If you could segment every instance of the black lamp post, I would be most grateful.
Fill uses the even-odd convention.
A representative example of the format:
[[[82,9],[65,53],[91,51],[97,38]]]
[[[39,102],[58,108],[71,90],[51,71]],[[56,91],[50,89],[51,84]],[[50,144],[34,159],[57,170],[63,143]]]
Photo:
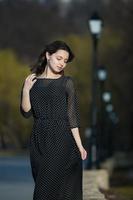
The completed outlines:
[[[105,120],[106,122],[105,116],[106,112],[105,114],[105,104],[102,97],[105,90],[105,82],[107,78],[107,71],[105,66],[101,65],[102,66],[98,66],[97,73],[97,75],[99,83],[99,91],[100,103],[99,108],[100,106],[99,112],[99,116],[98,120],[99,122],[99,126],[98,131],[99,129],[98,138],[98,144],[99,160],[100,162],[103,161],[105,153],[105,149],[104,147],[106,146],[105,141],[105,134],[106,136],[105,127]]]
[[[112,124],[110,118],[109,120],[110,114],[113,110],[113,105],[111,103],[112,97],[112,93],[109,91],[104,91],[104,93],[102,95],[102,99],[105,105],[105,119],[104,117],[105,125],[104,138],[103,142],[104,140],[104,150],[103,148],[104,152],[103,150],[104,159],[106,159],[110,157],[111,154],[112,156],[113,148],[113,139]]]
[[[100,83],[99,85],[100,87],[100,97],[101,109],[101,113],[102,117],[104,116],[102,115],[104,110],[104,107],[103,96],[105,88],[104,89],[104,84],[107,78],[107,72],[106,67],[102,65],[103,66],[98,66],[97,72],[97,76]]]
[[[92,110],[91,121],[92,135],[91,152],[91,168],[95,168],[94,169],[98,168],[98,160],[97,143],[97,102],[96,104],[97,96],[97,54],[98,42],[101,34],[103,21],[102,20],[95,11],[91,17],[88,22],[90,31],[92,36],[93,48],[92,68]]]
[[[103,66],[98,66],[97,72],[97,76],[100,83],[99,86],[100,84],[100,96],[101,110],[101,115],[103,113],[104,109],[103,95],[104,93],[105,87],[104,89],[104,84],[107,78],[107,72],[106,67],[102,65]]]

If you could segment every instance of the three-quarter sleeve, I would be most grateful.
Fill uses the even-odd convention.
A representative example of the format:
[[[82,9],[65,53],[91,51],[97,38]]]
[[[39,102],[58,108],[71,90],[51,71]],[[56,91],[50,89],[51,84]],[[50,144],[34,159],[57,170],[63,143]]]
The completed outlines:
[[[67,108],[68,118],[70,126],[70,128],[73,128],[80,127],[80,119],[79,106],[79,102],[77,94],[77,92],[74,85],[74,81],[72,77],[68,77],[66,83],[67,100]]]
[[[32,115],[32,109],[28,110],[30,111],[25,112],[22,107],[22,100],[23,90],[23,86],[25,85],[23,85],[21,90],[20,99],[20,113],[21,113],[23,117],[28,118]]]

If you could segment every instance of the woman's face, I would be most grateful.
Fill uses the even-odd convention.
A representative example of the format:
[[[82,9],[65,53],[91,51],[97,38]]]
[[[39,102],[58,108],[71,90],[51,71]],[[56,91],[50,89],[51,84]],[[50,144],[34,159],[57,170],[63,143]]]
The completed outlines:
[[[67,51],[63,50],[59,50],[54,53],[50,55],[49,53],[46,53],[47,61],[48,65],[51,69],[53,71],[56,73],[60,73],[66,66],[69,56],[69,53]]]

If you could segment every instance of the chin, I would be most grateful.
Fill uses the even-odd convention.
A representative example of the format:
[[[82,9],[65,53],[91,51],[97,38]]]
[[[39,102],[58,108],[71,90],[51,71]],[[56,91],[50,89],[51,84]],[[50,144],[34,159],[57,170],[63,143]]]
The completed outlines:
[[[62,73],[63,69],[59,69],[58,67],[54,66],[55,67],[51,67],[51,69],[55,74],[59,74]]]
[[[60,74],[62,72],[59,70],[54,70],[52,71],[56,74]]]
[[[60,73],[64,70],[57,68],[58,69],[54,71],[57,73]]]

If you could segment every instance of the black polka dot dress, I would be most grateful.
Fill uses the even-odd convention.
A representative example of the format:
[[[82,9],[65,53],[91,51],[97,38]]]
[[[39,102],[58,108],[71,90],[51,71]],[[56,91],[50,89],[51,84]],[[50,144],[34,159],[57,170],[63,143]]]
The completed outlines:
[[[66,76],[64,75],[56,79],[48,78],[37,78],[37,80],[30,91],[31,108],[28,112],[24,112],[22,108],[20,102],[20,110],[22,115],[27,118],[32,115],[34,120],[32,131],[30,138],[30,145],[29,145],[32,174],[35,182],[34,194],[33,195],[33,200],[83,200],[82,193],[82,161],[80,153],[72,133],[71,129],[76,127],[80,127],[79,106],[73,79],[71,76]],[[21,93],[21,100],[22,98],[22,91]]]

